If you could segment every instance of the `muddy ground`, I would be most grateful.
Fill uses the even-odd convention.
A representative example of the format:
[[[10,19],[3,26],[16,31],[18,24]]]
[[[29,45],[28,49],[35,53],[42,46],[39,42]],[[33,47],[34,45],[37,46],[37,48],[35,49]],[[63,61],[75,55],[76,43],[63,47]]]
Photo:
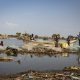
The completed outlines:
[[[80,75],[80,71],[49,71],[45,72],[35,71],[31,71],[30,69],[30,71],[18,73],[16,74],[4,75],[0,75],[0,80],[72,80],[73,77],[70,75],[73,74]],[[79,78],[79,80],[80,80],[80,79]]]

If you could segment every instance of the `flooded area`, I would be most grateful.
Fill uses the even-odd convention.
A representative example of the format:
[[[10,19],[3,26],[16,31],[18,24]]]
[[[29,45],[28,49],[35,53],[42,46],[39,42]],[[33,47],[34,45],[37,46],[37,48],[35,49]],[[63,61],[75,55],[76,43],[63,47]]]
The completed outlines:
[[[42,71],[49,71],[58,70],[62,70],[65,68],[63,67],[74,66],[80,66],[80,54],[78,53],[79,54],[75,53],[77,54],[69,53],[71,54],[65,53],[50,55],[36,54],[35,53],[33,54],[23,53],[25,54],[18,54],[11,56],[12,55],[8,55],[4,53],[0,53],[0,57],[5,57],[13,59],[12,61],[4,61],[0,60],[0,74],[13,74],[21,72],[24,72],[29,70]],[[4,45],[8,46],[15,45],[19,47],[20,47],[24,44],[22,40],[18,40],[13,38],[14,39],[3,39],[4,43]]]
[[[19,40],[15,38],[10,38],[6,39],[0,39],[0,41],[3,41],[4,43],[5,48],[7,46],[15,46],[20,47],[25,43],[21,40]]]
[[[10,74],[17,73],[30,70],[43,71],[48,71],[57,70],[61,70],[65,67],[70,66],[80,66],[79,57],[79,55],[75,54],[67,54],[66,52],[66,56],[63,54],[60,55],[60,54],[55,55],[51,56],[45,55],[41,55],[27,54],[21,55],[23,54],[19,54],[16,56],[7,56],[6,54],[2,53],[1,52],[0,57],[4,56],[9,57],[15,59],[13,61],[7,62],[0,61],[0,74]]]

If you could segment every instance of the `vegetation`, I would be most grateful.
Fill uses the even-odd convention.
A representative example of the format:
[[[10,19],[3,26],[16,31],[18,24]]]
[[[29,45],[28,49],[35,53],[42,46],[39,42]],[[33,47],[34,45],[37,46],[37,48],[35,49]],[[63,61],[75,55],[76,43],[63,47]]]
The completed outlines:
[[[60,39],[60,34],[53,34],[52,37],[53,40],[56,36]]]
[[[22,36],[21,35],[21,33],[17,32],[16,35],[18,37]]]

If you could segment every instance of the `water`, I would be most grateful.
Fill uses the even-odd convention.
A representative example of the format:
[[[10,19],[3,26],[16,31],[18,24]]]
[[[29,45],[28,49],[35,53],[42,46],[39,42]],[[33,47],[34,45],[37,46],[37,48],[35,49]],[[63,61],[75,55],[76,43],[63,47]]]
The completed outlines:
[[[69,54],[65,53],[67,55],[65,58],[64,54],[60,54],[62,55],[58,54],[53,56],[44,55],[40,55],[36,54],[38,55],[29,54],[25,54],[23,55],[19,54],[15,57],[16,56],[8,56],[11,57],[15,60],[14,61],[10,62],[0,62],[0,74],[10,74],[17,73],[30,70],[43,71],[59,70],[61,70],[65,67],[70,66],[80,66],[80,62],[78,61],[79,59],[79,55],[75,54]],[[7,56],[7,55],[3,53],[1,54],[0,55],[1,56]],[[21,60],[18,62],[16,61]]]
[[[24,44],[22,40],[18,40],[15,38],[10,38],[8,39],[0,39],[0,43],[2,40],[4,44],[4,46],[15,46],[13,45],[20,47]]]
[[[67,53],[52,55],[44,55],[34,54],[36,55],[32,54],[30,54],[26,53],[28,54],[25,53],[24,55],[20,54],[13,56],[8,55],[4,53],[0,53],[0,57],[9,57],[14,59],[14,60],[10,62],[0,61],[0,74],[12,74],[26,71],[30,70],[43,71],[48,71],[57,70],[61,70],[65,67],[70,66],[80,66],[80,54],[76,54],[78,53],[74,54],[73,53],[69,54]],[[15,39],[6,39],[8,40],[4,40],[5,45],[12,45],[14,44],[20,47],[21,46],[24,44],[23,41]]]

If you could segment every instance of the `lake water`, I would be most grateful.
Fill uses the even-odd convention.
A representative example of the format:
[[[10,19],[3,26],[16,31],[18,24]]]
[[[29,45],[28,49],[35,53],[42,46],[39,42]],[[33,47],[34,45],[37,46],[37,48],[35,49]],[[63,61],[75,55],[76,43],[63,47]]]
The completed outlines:
[[[36,54],[37,55],[31,54],[25,54],[27,53],[23,54],[25,55],[19,54],[15,56],[10,56],[4,53],[0,53],[0,57],[6,57],[4,56],[9,57],[14,59],[14,60],[10,62],[6,62],[0,61],[0,74],[12,74],[26,71],[30,70],[43,71],[59,70],[61,70],[65,67],[70,66],[80,66],[80,54],[76,54],[78,53],[74,54],[67,54],[69,53],[57,54],[52,56],[48,55],[50,56],[46,55],[42,55]],[[22,46],[23,44],[24,43],[20,40],[14,39],[10,39],[12,40],[4,40],[4,41],[6,45],[11,45],[11,44],[13,45],[14,44],[18,46]],[[7,42],[9,43],[6,43]]]

